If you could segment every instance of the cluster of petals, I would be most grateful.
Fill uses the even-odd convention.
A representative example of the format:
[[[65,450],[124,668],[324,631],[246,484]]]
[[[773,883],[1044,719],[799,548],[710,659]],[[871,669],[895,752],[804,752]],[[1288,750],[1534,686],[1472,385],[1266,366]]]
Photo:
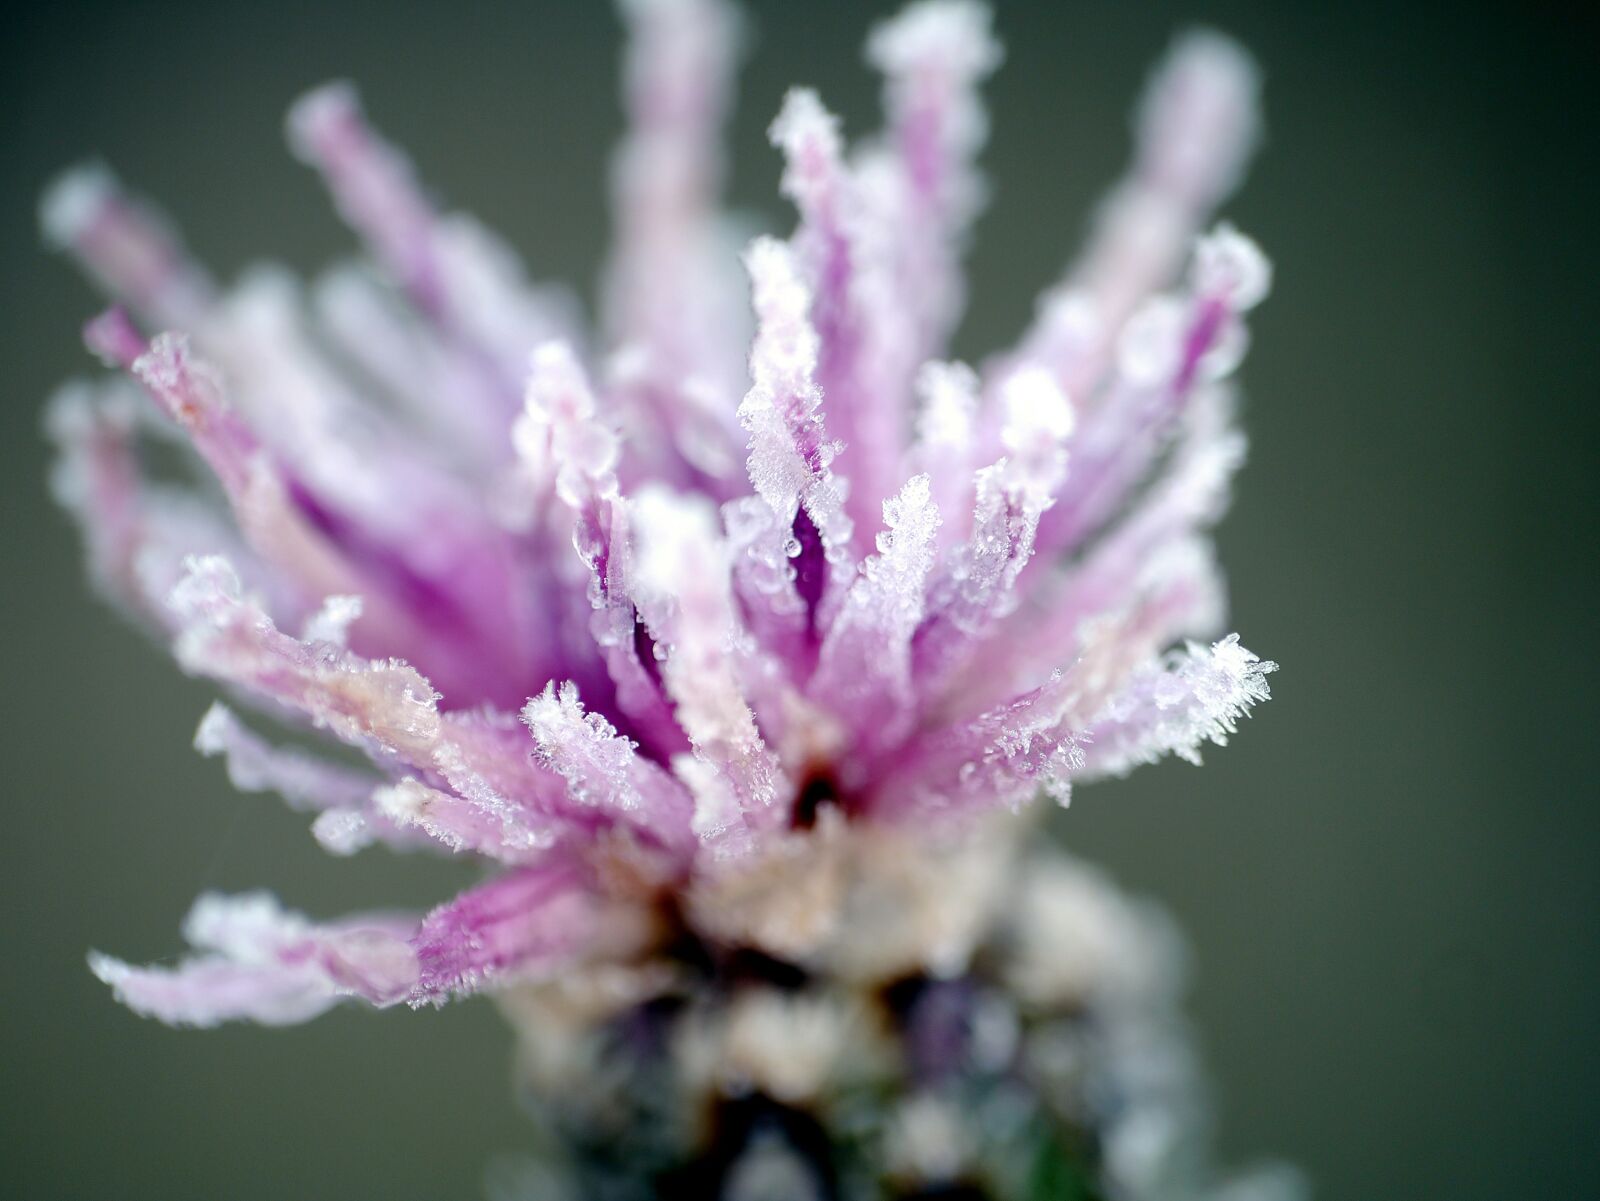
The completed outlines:
[[[171,645],[178,662],[272,722],[312,729],[361,753],[337,759],[269,741],[223,704],[208,711],[196,739],[242,789],[278,791],[340,856],[376,843],[475,857],[494,868],[483,882],[430,912],[309,921],[262,894],[201,897],[184,930],[195,953],[174,966],[141,968],[96,954],[93,969],[133,1009],[172,1023],[303,1020],[344,999],[419,1005],[634,952],[652,937],[662,900],[705,894],[816,827],[933,836],[1086,780],[1223,740],[1266,690],[1264,663],[1222,632],[1222,591],[1209,540],[1243,456],[1229,385],[1270,269],[1252,242],[1214,218],[1256,140],[1254,71],[1232,44],[1203,32],[1179,40],[1148,86],[1130,170],[1100,208],[1088,243],[1013,346],[975,367],[944,358],[964,302],[961,260],[986,189],[975,162],[986,132],[978,86],[1001,58],[985,9],[966,0],[923,0],[872,33],[868,56],[884,78],[884,128],[851,147],[816,93],[794,89],[771,127],[796,228],[740,246],[720,207],[720,130],[730,104],[740,27],[720,0],[628,0],[627,132],[614,164],[615,240],[593,329],[562,290],[533,282],[509,248],[469,218],[440,210],[343,84],[316,90],[290,112],[291,148],[319,172],[366,254],[307,283],[268,267],[221,289],[158,216],[98,167],[69,173],[45,199],[45,228],[117,302],[85,331],[91,349],[121,374],[66,388],[51,407],[58,495],[81,521],[96,583]],[[150,479],[141,445],[181,441],[203,469],[193,480]]]

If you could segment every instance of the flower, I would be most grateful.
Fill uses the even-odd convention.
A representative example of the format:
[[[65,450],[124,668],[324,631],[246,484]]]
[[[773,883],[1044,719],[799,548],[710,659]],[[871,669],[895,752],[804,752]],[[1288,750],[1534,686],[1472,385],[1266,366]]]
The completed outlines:
[[[1001,61],[984,9],[966,0],[924,0],[873,33],[868,56],[885,78],[885,129],[852,150],[814,92],[792,90],[771,128],[798,227],[738,249],[716,203],[738,27],[719,0],[626,0],[628,133],[615,164],[616,241],[597,330],[585,330],[559,291],[530,284],[513,253],[469,218],[439,212],[342,83],[309,94],[289,114],[292,149],[319,171],[368,255],[307,285],[273,268],[219,289],[158,217],[98,167],[68,174],[44,201],[45,228],[120,305],[86,327],[88,345],[129,377],[69,386],[51,406],[58,497],[81,520],[95,582],[172,646],[178,663],[275,721],[312,728],[363,753],[364,768],[271,744],[217,703],[195,737],[241,789],[279,791],[334,855],[379,843],[473,857],[494,868],[486,880],[428,913],[309,921],[263,894],[200,897],[183,931],[195,953],[175,966],[141,968],[95,953],[90,966],[129,1008],[172,1024],[303,1021],[348,998],[386,1007],[495,991],[522,1033],[529,1077],[613,1105],[583,1037],[666,996],[699,998],[671,1036],[680,1076],[695,1088],[809,1099],[844,1077],[895,1071],[860,997],[907,979],[965,984],[946,998],[971,1028],[1003,996],[983,1063],[1009,1064],[1025,1042],[1040,1064],[1118,1059],[1030,1013],[1161,1010],[1173,993],[1167,938],[1086,869],[1024,853],[1030,798],[1227,740],[1274,670],[1221,631],[1222,590],[1208,539],[1243,455],[1228,383],[1271,272],[1257,247],[1226,224],[1202,234],[1255,141],[1254,73],[1240,50],[1210,33],[1180,39],[1148,88],[1133,167],[1099,212],[1090,243],[1015,346],[976,369],[940,358],[964,302],[960,260],[983,197],[981,82]],[[894,1175],[963,1171],[976,1156],[945,1096],[914,1092],[883,1128]],[[155,483],[142,475],[137,443],[178,432],[215,482]],[[1140,1161],[1166,1133],[1123,1123],[1105,1155]],[[1013,948],[992,990],[976,964],[992,944]]]

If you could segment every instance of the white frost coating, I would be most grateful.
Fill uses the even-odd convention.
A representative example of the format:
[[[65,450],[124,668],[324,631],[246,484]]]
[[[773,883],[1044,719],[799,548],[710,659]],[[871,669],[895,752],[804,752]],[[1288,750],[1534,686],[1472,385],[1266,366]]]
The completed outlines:
[[[585,804],[637,811],[641,800],[628,777],[635,748],[601,714],[584,712],[576,686],[568,680],[558,687],[552,681],[540,696],[530,699],[521,714],[545,760],[566,779],[575,798]]]
[[[47,187],[40,201],[39,216],[41,228],[49,242],[57,249],[71,249],[120,193],[120,186],[113,175],[102,163],[88,162],[67,170]]]
[[[1232,478],[1244,461],[1247,441],[1233,423],[1228,393],[1209,387],[1196,396],[1165,470],[1115,523],[1028,618],[1035,646],[1048,651],[1052,661],[1068,661],[1080,653],[1081,630],[1096,618],[1127,610],[1130,598],[1165,594],[1168,600],[1157,603],[1157,625],[1145,632],[1155,648],[1169,646],[1176,636],[1215,635],[1222,618],[1222,586],[1204,534],[1227,509]],[[1025,669],[1022,655],[1013,653],[1013,660]]]
[[[506,246],[471,219],[457,214],[441,218],[422,191],[409,158],[369,127],[354,87],[338,81],[311,91],[293,105],[286,123],[292,151],[322,174],[342,216],[366,241],[375,259],[404,289],[416,307],[456,349],[487,367],[502,401],[518,387],[528,347],[566,332],[561,303],[528,286],[520,263]]]
[[[243,595],[236,576],[224,559],[190,559],[187,576],[173,590],[172,605],[184,622],[174,652],[186,670],[220,679],[298,711],[345,742],[361,748],[388,773],[401,766],[438,776],[451,791],[439,793],[431,808],[437,825],[470,849],[511,862],[521,862],[549,845],[570,820],[559,781],[528,762],[514,717],[489,711],[439,713],[437,695],[420,675],[401,660],[369,661],[328,643],[300,642],[278,631],[256,601]],[[387,829],[369,820],[369,833],[388,833]],[[411,823],[438,837],[422,822]],[[374,814],[388,816],[380,803]]]
[[[958,773],[959,788],[967,793],[969,805],[974,798],[987,796],[1017,811],[1035,787],[1042,787],[1046,794],[1063,807],[1069,803],[1072,777],[1083,767],[1083,752],[1078,738],[1061,724],[1063,673],[1055,672],[1030,703],[1008,706],[990,726],[991,736],[979,755],[963,764]]]
[[[799,276],[792,251],[782,243],[766,237],[755,239],[745,254],[758,326],[750,361],[752,385],[739,407],[739,420],[750,436],[747,466],[752,485],[786,527],[791,524],[802,505],[817,528],[832,559],[848,544],[852,528],[842,509],[840,491],[828,467],[840,448],[827,438],[821,409],[823,398],[815,378],[819,348],[818,337],[809,317],[811,295]],[[798,553],[798,545],[790,545],[790,554]]]
[[[348,595],[327,597],[320,608],[307,619],[302,635],[302,641],[327,643],[340,649],[347,649],[349,631],[352,624],[360,617],[363,610],[363,601],[360,596]]]
[[[839,493],[855,529],[876,522],[878,506],[891,489],[903,445],[902,412],[912,373],[920,360],[912,327],[916,319],[906,298],[913,293],[896,276],[896,238],[907,236],[905,190],[887,152],[847,167],[836,123],[810,90],[794,89],[768,133],[786,159],[782,191],[793,200],[802,218],[792,238],[793,270],[808,282],[810,318],[822,347],[815,380],[827,396],[829,429],[839,441],[828,457],[843,455],[841,474],[849,479],[849,490]]]
[[[928,587],[929,620],[918,632],[915,666],[920,686],[936,694],[959,664],[970,658],[983,634],[1017,607],[1017,579],[1033,555],[1040,516],[1048,508],[1067,468],[1066,441],[1074,426],[1073,410],[1056,382],[1043,369],[1025,368],[1008,377],[1000,390],[1005,416],[1001,440],[1007,456],[976,474],[969,538],[948,555]]]
[[[441,217],[437,229],[437,250],[452,307],[463,327],[490,358],[507,384],[520,378],[528,347],[553,338],[571,339],[579,335],[578,301],[563,287],[530,280],[518,254],[500,236],[469,215],[452,212]]]
[[[919,446],[958,449],[970,444],[978,403],[978,380],[975,372],[965,363],[931,361],[920,367],[915,387],[920,403],[915,428]]]
[[[910,6],[893,19],[877,26],[870,34],[866,53],[870,63],[883,73],[899,76],[933,76],[931,82],[946,86],[953,82],[963,82],[992,73],[1000,64],[1004,54],[990,32],[990,13],[986,5],[969,0],[927,0]],[[920,81],[914,78],[896,82],[903,86]]]
[[[486,796],[464,796],[432,788],[409,776],[373,795],[376,812],[399,828],[416,830],[452,851],[484,853],[502,862],[514,863],[533,859],[554,843],[549,831],[530,823],[527,815],[514,813],[508,805]]]
[[[251,893],[233,897],[207,893],[198,898],[184,926],[185,938],[200,952],[170,968],[137,968],[95,951],[89,955],[90,970],[113,989],[119,1000],[136,1012],[171,1025],[212,1026],[228,1020],[250,1020],[273,1025],[298,1023],[319,1015],[345,997],[358,997],[383,1006],[402,999],[418,976],[418,961],[405,939],[415,924],[407,919],[379,917],[350,919],[325,926],[309,922],[303,915],[284,910],[268,893]]]
[[[277,266],[253,266],[221,302],[202,343],[208,356],[227,372],[228,398],[259,435],[325,502],[353,515],[402,546],[419,518],[417,478],[402,468],[416,456],[323,356],[304,320],[301,286],[294,274]],[[409,487],[395,487],[401,478]]]
[[[1171,753],[1198,765],[1201,746],[1208,741],[1222,746],[1254,705],[1271,697],[1265,677],[1278,667],[1240,646],[1236,633],[1213,644],[1209,649],[1190,643],[1184,651],[1171,653],[1164,664],[1143,669],[1090,721],[1085,771],[1092,775],[1119,775]]]
[[[617,434],[598,418],[595,396],[576,357],[566,345],[552,342],[534,351],[524,413],[513,429],[519,458],[536,482],[554,478],[556,494],[572,513],[572,542],[589,573],[588,599],[593,612],[588,626],[617,688],[617,705],[637,723],[636,729],[655,749],[675,749],[683,742],[636,638],[637,619],[631,594],[632,546],[628,503],[620,494],[616,471],[620,450]]]
[[[1120,527],[1107,540],[1111,545],[1125,539],[1124,553],[1149,555],[1158,541],[1208,528],[1220,519],[1228,507],[1232,480],[1245,461],[1248,443],[1243,433],[1233,422],[1231,400],[1222,390],[1208,389],[1194,403],[1169,468]]]
[[[925,730],[917,736],[915,756],[907,756],[907,768],[894,774],[883,786],[882,803],[886,809],[916,821],[1007,808],[1017,812],[1041,788],[1062,806],[1069,802],[1071,780],[1084,763],[1075,727],[1068,719],[1082,665],[1067,673],[1054,669],[1045,683],[996,705],[976,717]],[[980,674],[987,665],[980,658],[974,665]]]
[[[882,506],[886,529],[877,536],[877,554],[868,559],[846,596],[823,645],[811,694],[830,700],[845,719],[870,723],[861,735],[869,739],[890,737],[903,726],[911,711],[911,639],[925,612],[925,585],[934,560],[936,534],[942,518],[932,500],[929,477],[919,474]]]
[[[1000,394],[1005,413],[1001,442],[1008,455],[1004,473],[1007,488],[1013,490],[1026,510],[1040,511],[1048,505],[1066,470],[1066,441],[1075,427],[1074,411],[1065,393],[1046,370],[1033,368],[1017,372],[1006,379]]]
[[[361,263],[343,263],[326,270],[312,285],[310,300],[320,330],[341,359],[354,364],[382,389],[444,460],[481,471],[503,464],[507,452],[503,402],[483,373],[417,316],[371,267]],[[451,397],[450,404],[440,404],[440,397]]]
[[[424,444],[377,405],[330,358],[307,321],[300,283],[283,268],[252,268],[218,308],[200,341],[230,379],[228,396],[285,473],[348,523],[354,522],[413,571],[455,595],[462,608],[479,616],[484,630],[507,628],[502,602],[490,588],[468,586],[460,577],[459,564],[470,557],[492,572],[497,552],[497,536],[477,512],[478,497],[443,470]],[[336,586],[370,594],[374,620],[382,620],[386,587],[381,575]],[[329,588],[307,587],[312,596]]]
[[[1255,307],[1270,294],[1272,279],[1272,264],[1254,240],[1239,232],[1231,223],[1223,222],[1197,241],[1191,268],[1191,287],[1197,295],[1225,299],[1234,312],[1243,312]]]
[[[640,491],[634,512],[639,548],[635,602],[659,648],[666,649],[660,670],[678,719],[706,770],[687,775],[674,763],[695,797],[694,833],[706,842],[719,842],[729,849],[743,842],[739,834],[748,819],[773,807],[781,778],[776,759],[760,736],[739,681],[735,658],[739,633],[733,609],[728,548],[716,531],[715,512],[707,501],[649,487]]]
[[[615,469],[621,452],[616,434],[596,418],[596,404],[590,385],[570,346],[552,341],[533,350],[524,408],[513,429],[513,441],[522,460],[541,476],[553,471],[559,495],[570,507],[579,508],[592,494],[608,498],[616,493]]]
[[[247,564],[249,559],[219,515],[196,493],[153,485],[142,477],[137,443],[140,434],[171,431],[130,381],[115,378],[100,384],[78,382],[65,385],[50,399],[45,412],[45,432],[58,451],[48,479],[53,497],[75,518],[84,539],[91,578],[101,591],[155,628],[170,628],[173,619],[164,602],[185,554],[201,549],[228,552]]]
[[[372,819],[363,809],[329,809],[317,816],[310,827],[313,837],[321,848],[328,853],[340,857],[348,857],[373,845],[379,839]]]
[[[1159,385],[1175,377],[1181,364],[1187,331],[1192,318],[1192,306],[1176,296],[1161,295],[1144,302],[1125,324],[1117,343],[1117,369],[1123,381],[1132,386],[1146,388]]]
[[[758,625],[787,625],[804,617],[805,605],[796,591],[793,570],[789,563],[789,552],[795,540],[791,525],[785,526],[765,501],[758,496],[746,496],[726,503],[721,510],[724,528],[733,558],[735,575],[741,589],[741,598],[748,604],[759,598],[759,606],[749,614],[749,620]]]
[[[207,892],[196,899],[182,926],[183,937],[196,949],[217,951],[244,962],[268,961],[278,945],[304,939],[311,929],[311,923],[301,915],[285,911],[270,893],[258,891],[231,896]]]
[[[191,353],[187,337],[162,333],[132,365],[133,374],[184,433],[223,486],[237,524],[252,550],[273,567],[281,586],[298,601],[335,594],[363,594],[369,606],[363,630],[374,640],[399,645],[427,645],[437,637],[374,573],[364,572],[358,557],[337,544],[312,522],[291,493],[291,482],[263,448],[254,428],[230,404],[214,366]],[[453,523],[430,540],[413,538],[405,546],[442,549],[461,557],[458,534],[468,547],[477,532]],[[434,667],[452,668],[457,657],[443,655]],[[469,607],[474,598],[469,594],[461,598]],[[453,673],[443,678],[454,684]]]
[[[426,758],[439,736],[437,694],[415,670],[398,660],[371,662],[327,644],[302,643],[279,632],[257,602],[244,595],[237,575],[227,561],[215,556],[187,560],[187,574],[174,589],[169,603],[185,624],[174,647],[179,663],[189,671],[226,680],[261,693],[300,711],[345,741],[362,746],[379,745],[404,754]]]
[[[1041,296],[1036,305],[1035,321],[1026,356],[1021,356],[1023,362],[1046,366],[1060,379],[1081,383],[1087,373],[1084,369],[1102,349],[1108,333],[1102,313],[1091,295],[1067,283],[1052,288]]]
[[[823,106],[817,93],[810,88],[796,87],[786,93],[779,114],[769,127],[768,136],[772,144],[784,153],[785,165],[780,184],[781,191],[805,214],[826,224],[843,219],[839,209],[846,201],[845,189],[847,184],[842,163],[843,147],[838,118]]]
[[[967,532],[965,515],[971,511],[977,443],[976,431],[980,384],[976,373],[965,363],[930,361],[920,367],[913,387],[918,403],[914,426],[915,439],[908,457],[911,472],[929,475],[934,502],[946,519],[940,530],[940,546],[951,544]]]
[[[448,802],[453,799],[410,776],[374,794],[374,804],[378,812],[399,827],[416,829],[453,851],[465,851],[476,839],[476,830],[465,825],[461,819],[468,814],[457,808],[453,808]]]
[[[627,814],[668,846],[681,845],[691,801],[681,784],[654,764],[638,756],[635,742],[621,735],[600,713],[585,711],[575,685],[569,681],[557,686],[552,682],[539,697],[532,698],[522,711],[522,719],[531,731],[542,762],[565,780],[568,793],[577,804],[608,814]]]

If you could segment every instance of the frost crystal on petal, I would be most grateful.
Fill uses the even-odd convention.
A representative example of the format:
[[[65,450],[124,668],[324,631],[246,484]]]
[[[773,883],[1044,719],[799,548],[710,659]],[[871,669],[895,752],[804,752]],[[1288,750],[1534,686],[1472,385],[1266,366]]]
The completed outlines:
[[[90,955],[91,970],[133,1010],[172,1025],[211,1026],[229,1020],[249,1020],[271,1025],[293,1024],[316,1016],[348,996],[379,1004],[392,1004],[407,994],[417,976],[417,960],[404,939],[411,926],[404,919],[379,917],[350,919],[322,926],[281,908],[268,893],[228,897],[208,893],[197,900],[184,926],[185,937],[198,953],[172,968],[136,968],[97,952]]]
[[[1254,705],[1271,697],[1265,676],[1278,668],[1274,662],[1262,660],[1239,644],[1238,635],[1231,635],[1207,648],[1192,644],[1170,656],[1164,665],[1142,671],[1088,723],[1093,741],[1087,749],[1087,770],[1095,774],[1121,774],[1172,753],[1194,764],[1200,764],[1200,748],[1206,741],[1225,746],[1241,717],[1247,716]]]

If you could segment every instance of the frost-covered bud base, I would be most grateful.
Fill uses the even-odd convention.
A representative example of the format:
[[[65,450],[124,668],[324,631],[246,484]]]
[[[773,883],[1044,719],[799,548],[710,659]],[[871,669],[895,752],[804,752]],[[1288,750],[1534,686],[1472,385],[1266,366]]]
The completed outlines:
[[[1095,870],[1057,851],[1019,852],[1014,828],[992,830],[925,863],[887,858],[927,853],[902,839],[880,837],[866,857],[842,858],[827,810],[816,828],[794,838],[782,868],[727,902],[736,913],[663,913],[657,942],[631,962],[595,964],[499,996],[519,1040],[518,1080],[544,1141],[542,1155],[500,1167],[496,1200],[724,1198],[728,1201],[876,1201],[889,1198],[1033,1199],[1294,1198],[1299,1192],[1293,1173],[1271,1168],[1220,1181],[1206,1158],[1205,1108],[1178,1010],[1183,950],[1161,912],[1125,896]],[[782,925],[795,887],[822,905],[799,929]],[[756,941],[763,925],[790,945],[787,955],[772,954]]]

